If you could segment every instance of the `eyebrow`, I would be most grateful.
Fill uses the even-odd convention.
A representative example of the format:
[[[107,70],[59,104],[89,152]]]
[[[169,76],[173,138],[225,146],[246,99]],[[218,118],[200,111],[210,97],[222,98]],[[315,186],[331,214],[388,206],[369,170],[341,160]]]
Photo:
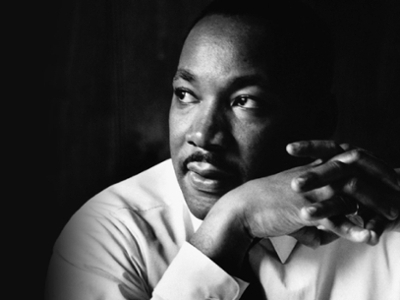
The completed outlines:
[[[230,81],[230,85],[237,87],[242,87],[248,85],[259,85],[268,88],[270,82],[269,82],[268,78],[260,74],[247,74],[249,75],[244,75],[239,77],[233,78],[231,82]],[[193,73],[186,69],[178,69],[173,79],[175,81],[181,79],[191,82],[195,81],[197,77]]]
[[[263,87],[268,88],[270,83],[267,77],[263,76],[260,74],[248,74],[250,75],[246,75],[235,78],[232,80],[231,85],[236,87],[239,88],[250,85],[258,85]]]
[[[178,69],[174,77],[173,76],[173,81],[175,81],[181,78],[182,79],[187,80],[185,81],[191,82],[195,80],[196,78],[196,76],[192,73],[189,71],[185,69]]]

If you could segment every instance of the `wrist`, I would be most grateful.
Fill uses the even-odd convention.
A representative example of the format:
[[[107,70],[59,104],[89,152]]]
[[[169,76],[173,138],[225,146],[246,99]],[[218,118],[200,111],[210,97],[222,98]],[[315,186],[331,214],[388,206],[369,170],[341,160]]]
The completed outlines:
[[[243,264],[246,255],[254,239],[248,233],[242,221],[240,207],[231,200],[224,197],[217,202],[207,215],[202,224],[189,242],[195,247],[212,260],[228,273],[234,276],[238,276]]]

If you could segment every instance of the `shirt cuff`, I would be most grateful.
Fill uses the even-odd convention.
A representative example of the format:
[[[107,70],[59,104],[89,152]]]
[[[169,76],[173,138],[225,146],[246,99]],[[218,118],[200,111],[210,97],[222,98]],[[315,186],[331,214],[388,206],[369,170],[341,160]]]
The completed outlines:
[[[153,294],[153,299],[176,300],[199,300],[210,299],[233,300],[239,299],[248,285],[248,283],[238,278],[232,277],[196,248],[187,242],[185,242],[176,256],[166,271],[158,284],[155,288]]]

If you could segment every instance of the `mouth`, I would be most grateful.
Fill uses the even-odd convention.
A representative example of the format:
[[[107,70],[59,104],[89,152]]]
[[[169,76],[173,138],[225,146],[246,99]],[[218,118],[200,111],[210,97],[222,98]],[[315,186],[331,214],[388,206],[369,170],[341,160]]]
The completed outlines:
[[[234,187],[237,180],[237,176],[233,173],[217,167],[214,165],[207,162],[200,162],[194,161],[187,164],[187,178],[191,187],[196,190],[202,192],[210,194],[215,194],[220,195],[225,193]]]

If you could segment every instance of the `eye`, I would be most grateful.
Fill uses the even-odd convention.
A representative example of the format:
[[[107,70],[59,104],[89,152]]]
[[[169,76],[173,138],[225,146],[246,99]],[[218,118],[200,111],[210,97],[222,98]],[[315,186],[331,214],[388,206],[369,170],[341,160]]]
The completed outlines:
[[[175,92],[176,97],[181,100],[183,100],[185,97],[187,93],[188,92],[181,89],[175,89],[174,94]]]
[[[185,88],[175,88],[174,90],[174,94],[175,96],[180,102],[185,103],[192,103],[196,102],[196,98],[193,95],[190,90],[188,90]]]
[[[260,109],[263,107],[262,102],[261,100],[255,97],[247,95],[241,95],[237,97],[236,97],[233,102],[233,106],[235,106],[235,105],[245,109]]]

